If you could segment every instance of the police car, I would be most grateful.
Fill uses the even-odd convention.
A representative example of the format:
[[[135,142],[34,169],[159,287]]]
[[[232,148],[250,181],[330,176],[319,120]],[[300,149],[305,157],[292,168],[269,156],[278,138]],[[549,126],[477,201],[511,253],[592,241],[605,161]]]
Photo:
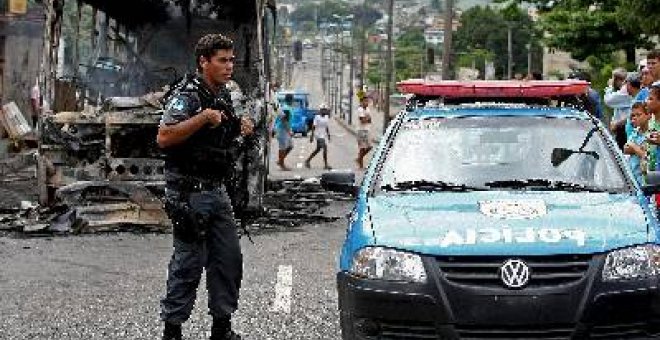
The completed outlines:
[[[659,178],[650,172],[647,187],[638,186],[610,134],[600,122],[576,106],[589,83],[578,81],[533,81],[431,82],[413,80],[399,83],[400,91],[414,95],[407,109],[401,112],[387,129],[359,187],[343,186],[339,175],[327,174],[321,182],[328,187],[356,190],[356,203],[351,213],[346,238],[341,252],[337,277],[342,335],[345,339],[643,339],[660,337],[660,296],[657,283],[660,272],[659,230],[654,212],[645,196],[658,191]]]

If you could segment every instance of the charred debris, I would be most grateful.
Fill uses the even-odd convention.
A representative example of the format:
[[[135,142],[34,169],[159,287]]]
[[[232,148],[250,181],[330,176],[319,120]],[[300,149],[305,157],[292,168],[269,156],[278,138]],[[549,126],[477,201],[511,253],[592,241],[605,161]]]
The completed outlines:
[[[39,78],[45,108],[36,131],[36,149],[22,154],[23,165],[5,166],[0,189],[10,183],[33,183],[23,188],[32,194],[11,191],[17,204],[0,206],[0,231],[42,235],[130,230],[169,232],[171,228],[160,199],[164,191],[163,158],[154,141],[162,110],[161,98],[170,85],[185,74],[194,70],[193,45],[204,33],[217,32],[228,34],[236,43],[237,62],[233,81],[230,87],[237,113],[252,117],[256,123],[256,136],[242,140],[243,146],[236,170],[235,204],[250,230],[266,225],[288,227],[314,221],[320,222],[337,219],[321,214],[321,208],[333,200],[346,198],[322,190],[313,180],[268,183],[268,128],[270,107],[271,59],[275,52],[275,0],[199,0],[137,0],[130,3],[94,0],[43,0],[45,14],[43,60]]]

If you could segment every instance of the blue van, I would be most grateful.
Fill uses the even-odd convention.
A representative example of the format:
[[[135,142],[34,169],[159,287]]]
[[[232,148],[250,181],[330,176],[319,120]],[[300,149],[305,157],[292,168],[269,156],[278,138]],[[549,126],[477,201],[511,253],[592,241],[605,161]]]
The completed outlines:
[[[432,100],[416,100],[392,122],[383,137],[359,187],[342,181],[355,175],[323,174],[323,186],[355,193],[356,199],[340,256],[337,278],[342,339],[654,339],[660,337],[660,233],[655,212],[645,197],[660,190],[660,175],[649,173],[646,187],[639,187],[605,125],[580,109],[532,104],[464,103],[460,105],[434,105]]]
[[[299,90],[293,91],[284,91],[276,93],[276,97],[280,107],[281,108],[285,106],[284,98],[287,94],[291,94],[293,97],[293,109],[291,113],[291,126],[294,133],[300,133],[305,137],[311,128],[311,123],[313,122],[316,111],[310,108],[309,101],[309,93]]]

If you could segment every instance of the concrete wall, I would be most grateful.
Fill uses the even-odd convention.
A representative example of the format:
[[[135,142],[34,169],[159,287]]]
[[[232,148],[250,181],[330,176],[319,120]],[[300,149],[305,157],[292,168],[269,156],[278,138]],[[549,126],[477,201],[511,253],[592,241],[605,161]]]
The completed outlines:
[[[565,78],[569,74],[572,68],[584,68],[588,67],[588,63],[584,62],[580,62],[571,58],[569,53],[562,51],[544,47],[543,60],[543,73],[546,78],[550,75],[557,73],[561,73]]]
[[[14,101],[28,121],[32,111],[30,103],[30,91],[36,80],[41,62],[43,45],[43,34],[44,26],[43,17],[37,13],[32,12],[23,16],[3,17],[3,23],[0,27],[0,35],[5,36],[4,63],[0,96],[2,104]]]

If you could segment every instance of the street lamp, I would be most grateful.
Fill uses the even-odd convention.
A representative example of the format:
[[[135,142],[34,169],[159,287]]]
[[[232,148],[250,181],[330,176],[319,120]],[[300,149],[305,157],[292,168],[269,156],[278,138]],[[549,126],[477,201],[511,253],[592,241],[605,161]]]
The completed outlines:
[[[349,65],[350,69],[349,74],[349,89],[348,94],[349,98],[348,111],[348,124],[351,124],[352,120],[353,102],[353,83],[354,73],[353,50],[353,31],[354,26],[351,21],[351,28],[349,41],[350,45],[348,56]],[[354,18],[353,14],[342,16],[334,13],[333,16],[337,21],[341,30],[341,41],[340,48],[343,49],[344,45],[343,41],[344,41],[343,27],[345,22]],[[344,64],[343,61],[340,65],[340,74],[339,97],[339,109],[342,109],[342,97]],[[345,113],[342,110],[341,116],[343,118],[345,117]]]
[[[392,56],[393,24],[393,14],[394,0],[388,0],[388,19],[387,30],[388,40],[387,49],[386,66],[385,89],[385,96],[384,101],[385,101],[383,125],[383,133],[385,132],[389,124],[390,118],[390,100],[392,80],[393,66]]]
[[[512,30],[514,23],[515,22],[509,21],[506,22],[507,26],[507,47],[508,45],[507,54],[507,58],[508,62],[507,63],[507,77],[508,79],[512,79],[513,56],[512,37]]]
[[[531,76],[532,72],[532,62],[531,43],[527,43],[525,46],[527,50],[527,72],[528,76]]]

